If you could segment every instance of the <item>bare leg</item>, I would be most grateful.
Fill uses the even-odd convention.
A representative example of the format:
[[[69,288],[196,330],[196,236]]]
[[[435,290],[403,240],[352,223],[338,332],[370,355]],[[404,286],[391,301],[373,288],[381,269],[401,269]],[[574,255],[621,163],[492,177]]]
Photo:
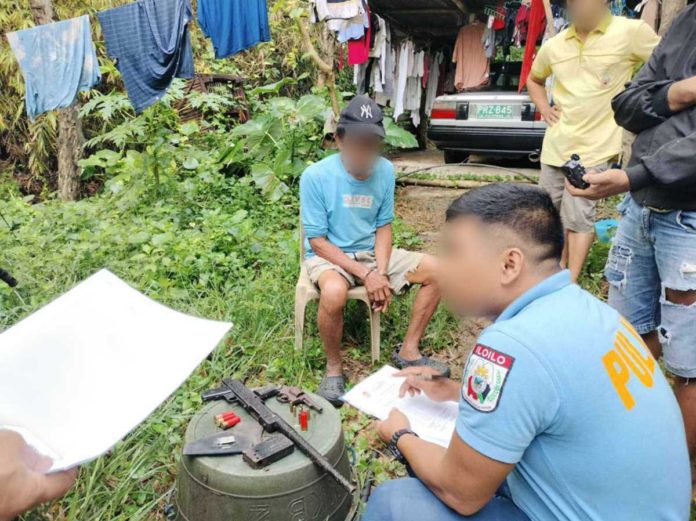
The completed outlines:
[[[435,281],[436,261],[432,256],[425,256],[416,270],[407,276],[408,281],[413,284],[421,284],[414,301],[410,323],[399,354],[404,360],[416,360],[421,358],[419,347],[420,340],[440,301],[440,291]]]
[[[680,377],[675,377],[675,393],[681,409],[685,425],[687,441],[690,456],[693,460],[696,455],[696,380],[685,379]]]
[[[568,240],[567,244],[568,250],[568,267],[571,271],[572,281],[577,282],[584,265],[587,258],[595,236],[594,232],[582,233],[572,231],[568,231]]]
[[[568,238],[569,232],[568,230],[564,230],[564,245],[561,258],[560,266],[564,269],[568,267],[568,245],[569,241]]]
[[[659,341],[657,331],[652,331],[641,336],[644,342],[645,342],[653,356],[657,360],[659,360],[662,354],[662,347]]]
[[[343,313],[346,302],[349,285],[348,281],[336,271],[328,270],[321,274],[319,278],[320,297],[318,315],[318,325],[320,336],[322,340],[327,359],[327,376],[342,376],[342,359],[340,350],[343,331]]]

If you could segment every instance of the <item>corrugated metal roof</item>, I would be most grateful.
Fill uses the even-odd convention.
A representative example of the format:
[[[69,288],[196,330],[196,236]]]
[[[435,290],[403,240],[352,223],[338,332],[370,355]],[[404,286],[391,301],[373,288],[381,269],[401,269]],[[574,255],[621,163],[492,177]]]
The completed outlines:
[[[399,32],[403,33],[417,40],[428,41],[443,40],[451,43],[456,37],[459,28],[467,23],[470,12],[481,13],[485,2],[466,0],[369,0],[370,6]]]

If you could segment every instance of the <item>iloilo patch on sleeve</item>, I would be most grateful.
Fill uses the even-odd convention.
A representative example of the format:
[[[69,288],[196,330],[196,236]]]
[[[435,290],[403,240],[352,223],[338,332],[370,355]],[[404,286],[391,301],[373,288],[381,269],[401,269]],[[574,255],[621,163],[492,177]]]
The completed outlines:
[[[462,398],[475,409],[482,412],[491,412],[496,409],[501,398],[504,385],[514,362],[514,358],[502,352],[481,344],[477,344],[469,356],[464,372],[462,391]]]

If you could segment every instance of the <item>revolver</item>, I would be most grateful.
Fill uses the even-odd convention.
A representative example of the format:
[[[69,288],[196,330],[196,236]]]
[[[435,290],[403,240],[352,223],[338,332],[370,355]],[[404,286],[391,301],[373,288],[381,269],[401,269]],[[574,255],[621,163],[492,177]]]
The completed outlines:
[[[276,397],[277,400],[282,403],[289,403],[291,406],[304,405],[320,413],[322,412],[323,408],[315,402],[301,389],[297,387],[281,386]]]

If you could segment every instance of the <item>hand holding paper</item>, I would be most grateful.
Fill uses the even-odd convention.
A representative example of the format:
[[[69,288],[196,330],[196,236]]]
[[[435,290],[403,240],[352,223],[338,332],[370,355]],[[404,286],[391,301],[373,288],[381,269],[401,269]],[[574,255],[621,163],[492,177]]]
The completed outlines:
[[[93,459],[107,451],[141,422],[178,387],[218,343],[232,324],[195,318],[172,310],[149,299],[106,270],[101,270],[65,294],[20,322],[0,335],[0,428],[18,431],[29,444],[54,461],[51,471],[66,469]],[[101,411],[109,411],[109,421],[94,421]]]
[[[381,420],[385,420],[389,415],[392,408],[398,408],[408,419],[411,427],[422,439],[445,447],[449,445],[454,429],[458,411],[458,405],[456,401],[435,401],[422,394],[414,396],[407,396],[399,397],[400,389],[406,380],[406,377],[396,377],[398,370],[390,366],[385,366],[361,382],[343,396],[343,400],[356,408]]]

